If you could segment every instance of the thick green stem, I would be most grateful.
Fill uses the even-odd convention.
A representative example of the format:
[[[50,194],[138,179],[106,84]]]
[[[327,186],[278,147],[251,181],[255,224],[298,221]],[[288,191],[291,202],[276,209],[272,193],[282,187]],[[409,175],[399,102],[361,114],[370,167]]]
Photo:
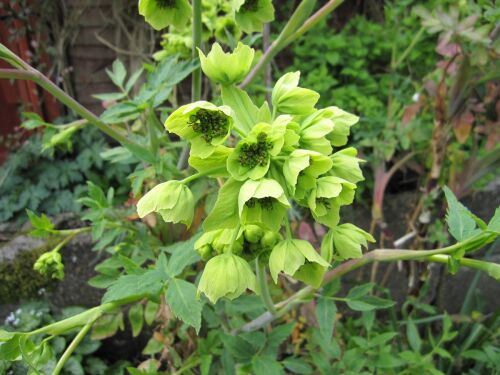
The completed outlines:
[[[420,260],[443,263],[447,262],[449,255],[461,248],[465,248],[465,252],[477,250],[496,236],[495,234],[485,232],[464,241],[448,247],[432,250],[408,250],[380,249],[371,251],[365,254],[360,258],[352,259],[341,264],[328,272],[325,276],[322,284],[324,285],[336,279],[361,267],[376,261]],[[233,331],[233,334],[255,330],[264,326],[283,315],[295,305],[312,297],[317,290],[313,287],[307,286],[294,294],[287,299],[274,305],[276,312],[275,314],[266,313],[258,317],[252,321]],[[459,263],[464,266],[482,270],[494,277],[498,277],[500,273],[500,265],[471,259],[462,258]]]
[[[260,292],[260,296],[263,302],[270,313],[274,315],[276,314],[276,309],[273,302],[269,291],[267,277],[266,268],[264,265],[260,265],[258,257],[255,261],[256,265],[256,274]]]
[[[91,321],[82,327],[80,331],[65,351],[60,359],[57,364],[52,374],[53,375],[59,375],[63,368],[66,363],[71,356],[74,351],[78,346],[91,328],[94,321]]]
[[[93,124],[103,132],[123,145],[136,145],[123,135],[108,125],[103,122],[95,115],[67,94],[49,79],[37,70],[28,65],[27,66],[28,70],[6,69],[0,69],[0,79],[20,79],[33,81],[51,94],[62,103],[84,119]]]
[[[199,172],[189,176],[180,181],[184,183],[185,184],[191,182],[201,177],[219,172],[222,172],[226,170],[226,166],[225,165],[218,167],[210,169],[209,169],[203,172]]]

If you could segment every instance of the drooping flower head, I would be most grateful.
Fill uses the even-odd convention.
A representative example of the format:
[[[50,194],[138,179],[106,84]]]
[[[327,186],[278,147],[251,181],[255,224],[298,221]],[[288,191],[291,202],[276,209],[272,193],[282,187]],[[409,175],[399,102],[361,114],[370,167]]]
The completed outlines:
[[[294,276],[299,269],[306,264],[306,261],[317,264],[323,267],[328,267],[329,263],[319,255],[308,241],[295,239],[289,239],[278,242],[273,249],[270,255],[269,264],[271,275],[275,283],[277,282],[278,275],[281,271],[290,276]]]
[[[238,208],[240,220],[243,225],[252,224],[258,225],[264,228],[276,231],[279,230],[285,214],[290,205],[280,184],[274,180],[268,179],[262,179],[257,181],[251,180],[247,180],[241,187],[238,198]]]
[[[340,217],[340,206],[353,203],[356,185],[345,180],[334,176],[325,176],[317,179],[316,188],[312,189],[307,198],[308,205],[316,221],[332,228],[338,224]]]
[[[188,21],[191,15],[191,6],[187,0],[139,0],[139,14],[143,16],[148,23],[156,30],[160,30],[170,25],[180,29],[184,27]]]
[[[335,176],[342,178],[352,183],[356,183],[360,181],[364,180],[364,178],[359,164],[365,162],[361,159],[357,158],[357,150],[351,147],[341,150],[331,155],[332,164],[332,168],[330,173]]]
[[[206,295],[211,302],[215,304],[219,299],[224,297],[231,300],[238,297],[247,289],[257,292],[256,277],[247,261],[240,257],[231,253],[226,253],[214,257],[207,262],[198,286],[198,294],[202,293]]]
[[[137,205],[138,216],[142,218],[148,214],[153,212],[157,212],[161,216],[165,222],[171,222],[176,223],[181,222],[190,227],[194,214],[194,198],[192,193],[186,185],[180,181],[172,180],[158,185],[153,188],[140,199]]]
[[[286,124],[282,121],[276,121],[272,125],[265,123],[260,123],[254,126],[254,127],[247,137],[240,141],[237,145],[233,153],[228,157],[227,167],[233,178],[242,181],[249,178],[255,180],[259,179],[265,176],[269,168],[271,156],[276,156],[280,151],[283,146],[286,129]]]
[[[328,172],[332,167],[333,163],[331,159],[324,155],[314,151],[304,150],[299,149],[292,152],[288,157],[284,164],[283,173],[287,182],[291,192],[296,200],[302,201],[308,191],[316,187],[316,179],[320,176]]]
[[[235,12],[235,19],[237,23],[241,28],[241,29],[247,33],[258,32],[262,32],[263,24],[274,20],[274,8],[271,0],[233,0],[233,8]]]
[[[191,154],[203,158],[210,156],[215,151],[216,147],[224,143],[230,134],[234,122],[231,116],[231,109],[226,106],[218,107],[211,103],[204,101],[199,101],[194,103],[182,106],[172,113],[165,122],[165,126],[168,131],[176,134],[191,143]]]
[[[322,252],[325,252],[330,259],[339,260],[345,260],[353,258],[358,258],[362,256],[361,246],[367,248],[368,244],[367,242],[375,242],[375,239],[367,232],[353,225],[354,224],[345,223],[331,228],[328,233],[324,237],[322,243]]]

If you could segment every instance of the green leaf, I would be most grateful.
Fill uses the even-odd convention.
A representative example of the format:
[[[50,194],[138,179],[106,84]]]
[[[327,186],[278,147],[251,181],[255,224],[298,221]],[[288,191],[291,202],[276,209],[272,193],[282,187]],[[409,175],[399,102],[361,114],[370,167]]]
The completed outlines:
[[[111,285],[103,296],[102,303],[106,303],[121,300],[128,300],[133,301],[145,297],[157,297],[161,291],[167,278],[164,272],[161,270],[153,269],[155,270],[149,270],[140,275],[123,275],[114,282]]]
[[[0,360],[11,361],[15,361],[21,354],[20,348],[20,344],[21,334],[15,334],[6,341],[0,343]]]
[[[122,92],[117,92],[115,93],[107,93],[97,94],[91,95],[95,98],[102,101],[116,101],[122,99],[126,96],[126,93]]]
[[[214,207],[203,223],[203,229],[207,232],[220,229],[232,229],[239,220],[238,211],[238,195],[243,182],[238,181],[231,178],[230,177],[219,191]]]
[[[384,299],[374,296],[367,296],[369,295],[353,300],[347,300],[346,302],[349,307],[350,308],[357,311],[371,311],[371,310],[387,308],[392,306],[396,303],[393,301]]]
[[[358,299],[366,295],[371,292],[372,289],[373,291],[374,285],[373,283],[365,283],[367,284],[360,285],[355,287],[351,289],[350,290],[346,298],[351,299]]]
[[[137,337],[140,333],[142,329],[144,321],[144,312],[143,305],[139,304],[134,304],[129,310],[128,314],[128,318],[130,322],[132,330],[132,333],[133,337]]]
[[[249,361],[256,352],[249,342],[238,336],[234,336],[226,334],[222,334],[221,339],[224,345],[224,348],[228,350],[231,355],[236,359],[240,361]]]
[[[126,76],[126,70],[124,64],[118,59],[113,62],[112,68],[112,72],[107,69],[106,68],[106,72],[112,81],[115,85],[121,88],[123,88],[123,84]]]
[[[279,347],[292,333],[295,327],[295,323],[284,324],[273,328],[273,330],[269,333],[266,344],[265,353],[271,355],[276,355]]]
[[[94,323],[91,335],[91,339],[96,340],[101,340],[113,336],[118,330],[124,328],[123,321],[123,313],[119,312],[121,313],[115,314],[107,314],[101,317]]]
[[[153,301],[149,300],[146,305],[144,311],[144,318],[147,324],[150,325],[153,323],[156,317],[159,308],[159,304]]]
[[[46,123],[41,116],[36,113],[32,112],[23,112],[22,115],[23,122],[21,123],[21,127],[25,128],[30,130],[49,125],[51,124]]]
[[[450,234],[458,241],[462,241],[478,233],[479,231],[476,227],[476,221],[472,218],[469,210],[459,202],[451,190],[446,185],[443,189],[447,200],[448,206],[447,214],[446,218]]]
[[[487,227],[488,229],[489,230],[498,233],[496,234],[500,234],[500,207],[499,207],[495,210],[495,214],[494,215],[489,222]]]
[[[143,68],[140,68],[134,72],[129,79],[125,87],[125,91],[128,93],[133,87],[139,78],[142,74],[144,70]]]
[[[140,106],[132,102],[128,101],[116,104],[111,107],[107,109],[100,115],[100,119],[105,123],[109,124],[122,123],[133,120],[137,119],[144,109]]]
[[[407,333],[408,341],[412,349],[416,352],[420,352],[421,346],[421,339],[417,328],[415,324],[411,318],[409,320],[408,318],[407,329]]]
[[[194,249],[194,244],[201,235],[197,234],[186,241],[180,241],[173,244],[165,248],[165,252],[171,253],[168,263],[166,271],[170,277],[175,277],[184,271],[187,266],[197,263],[200,259],[199,255]]]
[[[280,363],[273,358],[269,356],[257,356],[252,359],[252,367],[255,375],[278,375],[284,373],[283,369]]]
[[[289,357],[282,361],[282,363],[291,373],[296,374],[306,375],[314,373],[310,365],[304,360],[300,358],[293,357]]]
[[[203,306],[202,302],[196,298],[196,294],[197,288],[192,284],[183,280],[174,278],[170,281],[165,295],[167,303],[168,303],[173,314],[183,321],[187,324],[193,326],[198,333],[201,326],[201,314]]]
[[[30,221],[34,229],[29,233],[33,236],[40,237],[47,237],[54,233],[54,226],[48,217],[44,214],[37,216],[35,213],[28,209],[26,209],[27,214]]]
[[[318,322],[321,333],[329,342],[332,336],[335,322],[336,318],[336,313],[337,309],[335,304],[333,300],[324,298],[320,298],[317,303],[316,310],[316,318]]]

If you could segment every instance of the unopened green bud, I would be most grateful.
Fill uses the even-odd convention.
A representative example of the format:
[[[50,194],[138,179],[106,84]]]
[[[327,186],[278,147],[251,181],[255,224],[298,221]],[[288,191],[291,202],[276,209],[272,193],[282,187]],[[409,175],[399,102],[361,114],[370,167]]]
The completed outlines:
[[[261,239],[264,233],[264,232],[259,226],[255,225],[249,225],[245,227],[244,234],[246,241],[247,241],[253,244],[258,243]]]
[[[56,279],[62,280],[64,277],[64,265],[62,262],[62,257],[58,251],[50,251],[43,254],[39,257],[35,263],[33,268],[37,271],[44,275],[49,276]]]
[[[260,241],[261,245],[265,247],[272,247],[280,240],[280,236],[278,232],[270,231],[266,231],[264,235],[262,237]]]
[[[201,247],[197,249],[196,249],[202,260],[206,261],[211,258],[212,252],[212,248],[210,245],[206,244]]]

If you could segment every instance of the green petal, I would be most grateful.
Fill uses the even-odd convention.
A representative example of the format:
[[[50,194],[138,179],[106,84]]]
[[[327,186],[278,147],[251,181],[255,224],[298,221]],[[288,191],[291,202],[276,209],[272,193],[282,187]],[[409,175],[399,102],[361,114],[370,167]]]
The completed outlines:
[[[239,42],[237,46],[232,53],[225,53],[217,42],[213,44],[210,52],[205,56],[202,51],[198,48],[202,71],[214,82],[226,85],[236,84],[242,81],[246,76],[250,70],[253,61],[255,50],[244,44]]]
[[[272,92],[272,102],[275,109],[280,113],[299,115],[306,115],[314,111],[314,107],[319,99],[319,94],[315,91],[299,87],[298,86],[300,72],[294,72],[292,73],[287,73],[278,80]]]
[[[350,131],[350,127],[357,123],[360,118],[337,107],[328,107],[332,112],[331,120],[333,121],[334,125],[334,129],[328,136],[333,146],[338,147],[345,145],[347,142]]]
[[[213,177],[227,177],[230,175],[225,167],[228,157],[234,150],[225,146],[217,146],[213,151],[209,157],[203,158],[200,156],[194,155],[190,155],[188,161],[189,165],[195,169],[199,172],[204,173],[208,171],[212,171],[217,168],[222,167],[220,171],[209,173],[208,176]]]
[[[241,6],[247,1],[237,0],[233,0],[233,8],[235,11],[235,19],[241,29],[247,33],[258,32],[262,32],[263,23],[270,22],[274,20],[274,8],[271,0],[257,0],[257,9],[254,11],[245,11]]]
[[[210,259],[206,265],[198,286],[198,293],[204,293],[212,303],[216,303],[221,298],[225,297],[231,299],[238,297],[247,289],[256,291],[256,278],[250,266],[244,259],[232,254],[222,254]]]
[[[352,183],[356,183],[360,181],[364,180],[364,178],[359,164],[365,161],[356,157],[357,153],[356,149],[352,148],[347,148],[337,152],[331,155],[332,165],[332,174],[339,177],[344,179]]]
[[[191,7],[188,0],[176,0],[175,6],[170,8],[164,7],[159,7],[156,0],[139,0],[139,12],[151,26],[157,30],[160,30],[170,25],[172,25],[181,30],[185,26],[189,19],[191,14]]]

